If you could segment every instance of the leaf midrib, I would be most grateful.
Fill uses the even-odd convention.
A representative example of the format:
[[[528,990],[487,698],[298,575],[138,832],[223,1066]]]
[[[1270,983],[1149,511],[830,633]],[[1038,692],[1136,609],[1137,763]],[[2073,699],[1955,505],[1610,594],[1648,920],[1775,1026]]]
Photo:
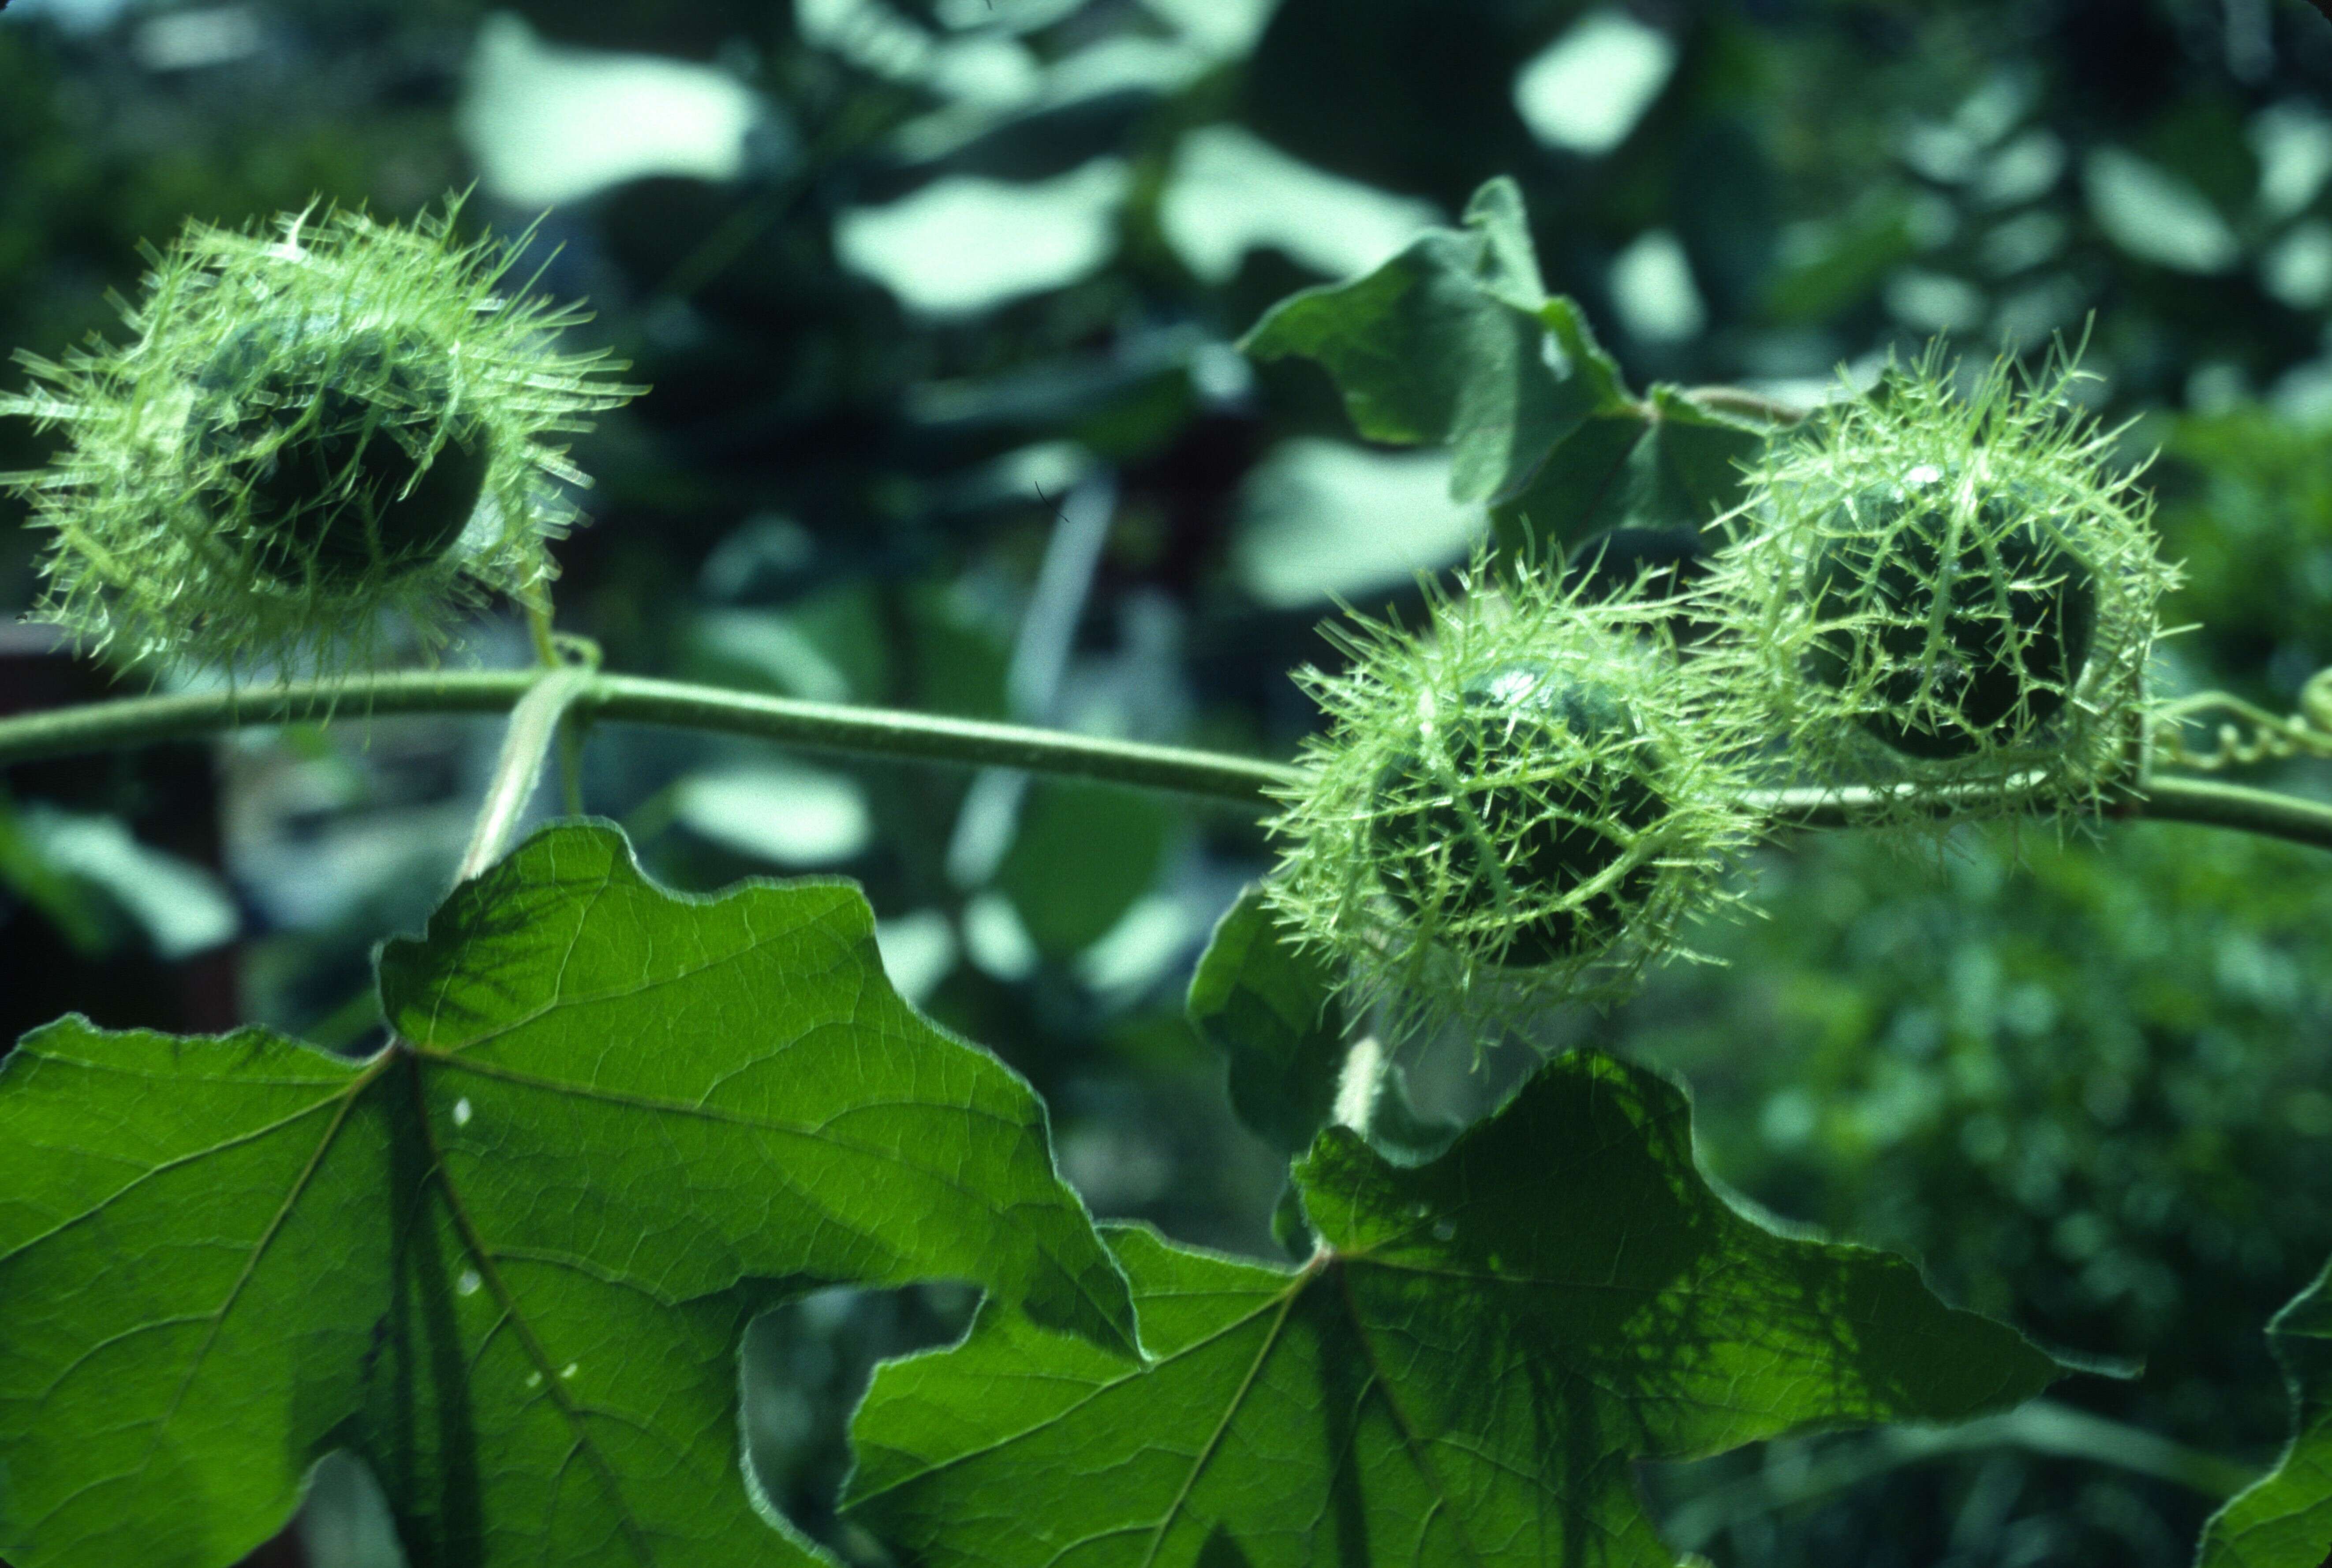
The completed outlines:
[[[427,1110],[422,1052],[408,1047],[402,1053],[408,1059],[416,1114],[414,1118],[428,1156],[428,1179],[436,1186],[464,1248],[541,1379],[545,1392],[569,1429],[575,1450],[588,1455],[615,1509],[626,1540],[639,1562],[652,1566],[657,1560],[644,1525],[635,1516],[620,1484],[617,1472],[594,1439],[557,1366],[499,1270],[497,1255],[485,1242],[451,1177]]]
[[[848,1506],[856,1510],[899,1489],[1009,1448],[1025,1439],[1044,1433],[1113,1391],[1202,1351],[1236,1334],[1274,1311],[1285,1312],[1307,1276],[1291,1276],[1285,1286],[1262,1297],[1256,1305],[1196,1339],[1158,1357],[1135,1362],[1123,1372],[1092,1383],[1083,1396],[1034,1423],[985,1443],[928,1464],[878,1488],[856,1494]]]

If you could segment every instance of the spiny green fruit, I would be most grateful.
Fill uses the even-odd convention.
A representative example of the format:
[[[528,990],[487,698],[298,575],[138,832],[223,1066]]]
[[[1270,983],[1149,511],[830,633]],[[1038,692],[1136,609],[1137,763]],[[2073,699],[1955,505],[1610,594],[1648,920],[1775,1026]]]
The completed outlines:
[[[1328,718],[1282,791],[1285,810],[1268,826],[1285,848],[1266,890],[1294,932],[1335,961],[1347,991],[1391,1036],[1425,1018],[1463,1023],[1477,1041],[1504,1025],[1526,1026],[1559,1004],[1624,996],[1648,963],[1678,951],[1680,929],[1730,900],[1725,878],[1750,838],[1754,819],[1742,760],[1756,749],[1711,674],[1673,656],[1666,623],[1673,607],[1566,588],[1550,566],[1509,564],[1495,579],[1477,560],[1453,594],[1429,591],[1429,624],[1415,628],[1362,621],[1324,629],[1350,660],[1340,673],[1298,672]]]
[[[2101,429],[2073,394],[2084,377],[2061,349],[2029,371],[2006,357],[1969,377],[1936,345],[1910,366],[1890,366],[1876,389],[1841,396],[1767,445],[1744,473],[1744,497],[1703,597],[1725,632],[1696,652],[1770,738],[1758,764],[1768,785],[1825,792],[1851,820],[1943,831],[1957,819],[2050,810],[2093,812],[2139,781],[2149,718],[2148,674],[2162,597],[2178,576],[2156,553],[2148,509],[2118,429]]]
[[[1660,818],[1666,803],[1640,774],[1651,762],[1637,749],[1606,753],[1603,743],[1628,741],[1640,732],[1621,699],[1607,687],[1562,677],[1541,661],[1515,661],[1467,680],[1456,714],[1426,722],[1416,749],[1400,753],[1380,777],[1370,834],[1380,865],[1397,869],[1387,880],[1391,896],[1412,917],[1432,895],[1418,884],[1430,876],[1456,893],[1442,914],[1460,925],[1496,917],[1503,904],[1517,912],[1490,961],[1505,968],[1532,968],[1577,954],[1616,933],[1627,904],[1641,902],[1653,871],[1641,860],[1610,886],[1574,904],[1558,902],[1619,865],[1627,849],[1620,833],[1640,833]]]
[[[0,406],[66,437],[48,469],[0,476],[51,535],[39,617],[71,629],[87,647],[125,657],[330,674],[375,664],[390,640],[433,651],[454,621],[491,592],[512,597],[543,619],[553,567],[547,545],[577,519],[567,489],[587,482],[550,440],[637,392],[604,380],[605,355],[559,353],[559,338],[582,314],[502,287],[517,246],[456,236],[456,205],[407,225],[381,224],[360,213],[309,210],[240,233],[195,224],[153,261],[141,297],[124,310],[131,341],[70,351],[57,363],[23,356],[34,384]]]
[[[286,586],[299,586],[311,572],[323,586],[337,588],[371,576],[401,577],[442,559],[461,536],[483,496],[492,456],[488,434],[478,417],[455,408],[444,377],[432,368],[445,362],[445,348],[415,330],[397,335],[378,327],[348,328],[333,318],[253,323],[224,344],[196,380],[201,393],[187,417],[189,437],[225,467],[222,495],[244,497],[246,522],[263,544],[253,559],[263,572]]]
[[[1868,487],[1833,513],[1834,535],[1809,567],[1805,584],[1817,627],[1807,665],[1816,680],[1842,692],[1868,678],[1879,703],[1859,713],[1861,727],[1901,752],[1930,760],[1968,756],[1990,743],[2012,745],[2034,736],[2060,712],[2088,656],[2098,607],[2095,578],[2028,489],[1993,485],[1964,496],[1955,476],[1921,466],[1901,483]]]

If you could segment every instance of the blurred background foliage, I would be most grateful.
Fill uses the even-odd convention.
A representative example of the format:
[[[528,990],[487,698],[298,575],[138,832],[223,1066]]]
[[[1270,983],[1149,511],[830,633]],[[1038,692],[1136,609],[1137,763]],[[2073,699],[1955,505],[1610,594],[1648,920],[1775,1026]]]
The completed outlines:
[[[1287,671],[1335,656],[1314,629],[1337,601],[1414,613],[1414,573],[1448,569],[1486,527],[1447,497],[1447,455],[1359,443],[1316,366],[1248,363],[1230,345],[1278,297],[1372,267],[1498,173],[1522,185],[1550,289],[1577,297],[1632,379],[1734,384],[1804,400],[1942,332],[1977,356],[2088,333],[2088,392],[2159,497],[2166,553],[2188,566],[2161,679],[2283,706],[2332,653],[2332,24],[2297,0],[546,0],[492,11],[454,0],[17,0],[0,19],[0,341],[51,356],[95,330],[184,219],[241,224],[321,197],[399,216],[472,186],[464,224],[536,234],[527,265],[598,311],[578,345],[612,347],[655,391],[580,443],[591,524],[561,546],[560,618],[629,671],[1286,756],[1314,720]],[[1704,937],[1725,967],[1676,968],[1618,1015],[1546,1019],[1538,1046],[1588,1039],[1676,1067],[1695,1087],[1712,1171],[1777,1212],[1917,1255],[1949,1296],[2142,1374],[2067,1384],[2067,1404],[2249,1465],[2273,1454],[2287,1416],[2260,1329],[2332,1251],[2332,881],[2321,856],[2190,828],[2110,827],[2098,835],[1965,834],[1940,858],[1833,835],[1762,854],[1755,920]],[[1050,1101],[1063,1166],[1100,1213],[1152,1219],[1180,1238],[1267,1255],[1279,1156],[1236,1123],[1180,996],[1210,923],[1269,859],[1262,833],[1228,815],[1092,787],[798,756],[705,738],[607,729],[589,739],[586,801],[629,827],[656,875],[701,888],[753,873],[842,872],[866,884],[896,983],[1029,1076]],[[75,1008],[109,1024],[205,1029],[254,1018],[350,1050],[375,1040],[370,946],[418,923],[449,876],[494,739],[472,722],[378,721],[14,770],[0,802],[0,1038]],[[1691,1545],[1725,1564],[2183,1563],[2212,1498],[2148,1470],[2010,1439],[1944,1454],[1841,1435],[1648,1477]],[[754,1457],[774,1496],[849,1558],[880,1555],[832,1522],[841,1420],[874,1355],[953,1333],[967,1303],[946,1292],[812,1297],[759,1324],[747,1354]],[[0,629],[0,712],[100,695],[112,679],[24,625]],[[272,1561],[377,1562],[361,1487],[336,1475]],[[1410,1063],[1428,1112],[1486,1105],[1528,1053],[1458,1050]],[[37,540],[0,512],[0,606],[32,603]],[[525,656],[512,625],[482,619],[471,643],[492,664]],[[35,464],[43,438],[9,426],[0,467]],[[2325,771],[2289,764],[2272,781],[2321,794]]]

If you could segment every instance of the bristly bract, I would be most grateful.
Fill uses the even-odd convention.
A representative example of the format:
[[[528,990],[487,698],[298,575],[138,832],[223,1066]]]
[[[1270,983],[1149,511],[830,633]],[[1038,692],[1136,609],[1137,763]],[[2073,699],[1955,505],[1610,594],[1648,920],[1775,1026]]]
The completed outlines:
[[[2028,378],[2004,359],[1991,366],[1963,397],[1939,346],[1907,368],[1891,369],[1871,397],[1841,402],[1768,446],[1729,525],[1736,540],[1708,584],[1714,617],[1728,632],[1712,655],[1785,746],[1776,782],[1844,791],[1868,820],[1940,823],[1960,817],[2090,809],[2137,781],[2158,601],[2177,574],[2156,557],[2145,495],[2113,464],[2117,431],[2101,430],[2067,396],[2080,374],[2064,353]]]
[[[1681,927],[1725,899],[1725,877],[1753,836],[1740,760],[1749,748],[1689,657],[1679,657],[1668,638],[1677,606],[1663,599],[1618,601],[1565,589],[1547,573],[1526,566],[1496,582],[1477,564],[1453,595],[1434,595],[1421,631],[1357,621],[1333,633],[1352,659],[1345,674],[1301,676],[1330,719],[1327,733],[1310,743],[1273,829],[1286,847],[1268,890],[1294,932],[1338,958],[1353,995],[1417,1021],[1518,1022],[1551,1004],[1623,995],[1647,962],[1677,951]]]
[[[153,253],[140,299],[123,307],[129,343],[94,342],[53,362],[23,355],[35,385],[0,407],[63,432],[63,446],[47,469],[0,476],[51,534],[45,593],[34,613],[122,662],[186,661],[240,673],[261,667],[333,673],[376,663],[390,626],[434,651],[454,616],[490,591],[540,607],[552,569],[546,545],[577,518],[564,489],[587,482],[548,439],[632,397],[604,354],[557,352],[558,337],[583,314],[506,287],[516,245],[455,236],[457,202],[407,226],[317,207],[243,232],[194,224],[165,252]]]

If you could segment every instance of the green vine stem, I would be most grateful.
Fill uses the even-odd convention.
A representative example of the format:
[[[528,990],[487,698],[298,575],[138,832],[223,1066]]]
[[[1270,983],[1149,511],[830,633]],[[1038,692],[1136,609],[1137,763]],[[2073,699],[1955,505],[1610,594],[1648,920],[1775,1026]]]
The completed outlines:
[[[578,672],[567,714],[572,721],[630,722],[717,731],[805,748],[969,765],[994,765],[1169,791],[1256,808],[1268,804],[1268,789],[1290,781],[1290,770],[1269,760],[943,716],[808,702],[638,676]],[[540,671],[398,673],[348,683],[311,682],[114,700],[0,719],[0,765],[208,735],[234,728],[321,721],[337,716],[509,712],[535,684]],[[2109,815],[2224,827],[2332,850],[2332,805],[2213,780],[2157,778]],[[1759,802],[1778,820],[1810,827],[1844,825],[1858,805],[1852,791],[1780,791]]]
[[[1758,422],[1784,426],[1794,425],[1808,418],[1810,411],[1805,407],[1744,388],[1725,386],[1706,386],[1684,388],[1682,397],[1706,409]]]
[[[2332,850],[2332,806],[2279,792],[2200,779],[2155,777],[2137,793],[2109,805],[2103,815],[2115,819],[2151,819],[2220,827]],[[1864,825],[1868,820],[1868,791],[1853,789],[1802,789],[1769,792],[1765,798],[1766,809],[1773,819],[1798,827],[1835,827]]]
[[[645,677],[599,674],[584,679],[569,712],[573,718],[712,731],[820,750],[1027,769],[1257,805],[1266,787],[1285,781],[1287,770],[1269,761],[986,722],[788,699]],[[349,682],[306,682],[115,700],[0,719],[0,765],[205,735],[237,727],[420,713],[508,712],[540,676],[531,670],[393,674]]]

